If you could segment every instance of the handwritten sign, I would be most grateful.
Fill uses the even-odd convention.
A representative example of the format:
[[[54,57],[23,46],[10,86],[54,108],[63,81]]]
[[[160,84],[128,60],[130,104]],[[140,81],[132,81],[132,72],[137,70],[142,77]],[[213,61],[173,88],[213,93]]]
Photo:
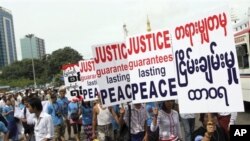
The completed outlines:
[[[230,24],[230,16],[227,9],[221,7],[220,9],[208,12],[204,14],[200,13],[197,13],[196,17],[187,21],[179,23],[171,29],[176,70],[177,72],[177,83],[179,103],[181,113],[190,113],[213,112],[227,112],[244,111],[243,104],[238,65],[232,28]]]
[[[69,100],[73,100],[71,99],[76,96],[80,96],[81,91],[82,87],[80,87],[81,85],[81,78],[80,69],[78,64],[67,64],[62,67],[63,73],[64,81],[66,88],[66,95],[65,95]]]
[[[133,97],[133,103],[140,103],[158,101],[174,99],[177,99],[176,83],[175,74],[175,69],[173,60],[172,47],[170,38],[170,34],[169,30],[159,30],[161,31],[147,33],[128,37],[126,41],[127,46],[128,62],[131,79],[131,86]]]

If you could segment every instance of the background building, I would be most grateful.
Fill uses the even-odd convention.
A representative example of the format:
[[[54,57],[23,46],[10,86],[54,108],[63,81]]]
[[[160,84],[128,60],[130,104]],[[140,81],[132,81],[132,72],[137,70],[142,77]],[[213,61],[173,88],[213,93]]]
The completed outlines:
[[[1,68],[12,63],[17,60],[17,57],[15,39],[14,31],[13,20],[12,15],[10,11],[2,7],[0,7],[0,68]]]
[[[26,59],[27,58],[32,59],[32,57],[38,59],[40,59],[46,54],[45,49],[45,45],[44,40],[33,35],[28,37],[27,38],[27,34],[25,37],[21,39],[21,45],[22,59]]]
[[[249,29],[250,25],[250,8],[248,8],[247,16],[246,14],[245,17],[243,19],[239,19],[235,18],[234,20],[232,17],[233,25],[234,32],[238,32],[242,31],[246,29]]]

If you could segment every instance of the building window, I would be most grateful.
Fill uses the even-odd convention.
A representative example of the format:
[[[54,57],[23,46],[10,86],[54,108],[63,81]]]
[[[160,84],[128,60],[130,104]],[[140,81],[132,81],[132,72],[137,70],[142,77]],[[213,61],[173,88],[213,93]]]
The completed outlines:
[[[236,46],[236,49],[238,61],[239,68],[249,68],[249,63],[248,54],[247,45],[245,44],[241,44],[243,45]]]

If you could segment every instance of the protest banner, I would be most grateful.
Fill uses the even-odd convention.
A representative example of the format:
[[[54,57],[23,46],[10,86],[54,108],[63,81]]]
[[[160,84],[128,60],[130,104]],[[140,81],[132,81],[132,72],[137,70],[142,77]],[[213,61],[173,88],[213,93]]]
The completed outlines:
[[[158,101],[177,99],[176,83],[175,74],[175,69],[173,59],[172,48],[169,30],[160,30],[155,32],[149,32],[144,34],[129,36],[126,40],[129,70],[131,79],[131,88],[133,96],[133,103],[140,103]]]
[[[124,42],[120,42],[116,43],[106,44],[101,45],[97,45],[92,47],[95,64],[97,78],[97,82],[99,86],[100,92],[100,99],[103,106],[106,107],[115,105],[128,102],[129,101],[131,101],[131,96],[130,77],[128,69],[126,46]]]
[[[235,112],[244,111],[238,66],[236,51],[230,17],[228,8],[220,8],[218,9],[212,10],[205,13],[197,13],[195,17],[182,22],[178,22],[171,28],[173,48],[173,52],[175,60],[175,65],[177,73],[177,84],[180,113],[185,113],[219,112]]]
[[[81,88],[80,90],[81,83],[80,72],[78,64],[67,64],[62,66],[64,81],[66,88],[66,95],[65,95],[69,100],[73,100],[71,99],[76,96],[80,96],[80,94]]]
[[[79,89],[81,90],[80,95],[82,95],[85,102],[86,101],[92,101],[97,99],[98,97],[99,88],[97,84],[97,78],[95,68],[94,60],[82,60],[78,62],[79,66],[80,74],[80,87]]]

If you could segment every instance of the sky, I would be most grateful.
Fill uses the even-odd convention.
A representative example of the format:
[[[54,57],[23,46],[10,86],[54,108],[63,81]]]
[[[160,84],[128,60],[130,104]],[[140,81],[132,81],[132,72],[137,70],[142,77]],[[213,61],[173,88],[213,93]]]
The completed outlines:
[[[21,53],[20,40],[22,38],[26,35],[31,33],[40,38],[45,40],[46,53],[50,54],[55,50],[69,46],[77,51],[86,59],[92,58],[92,51],[91,46],[99,44],[103,44],[124,41],[124,36],[123,25],[126,24],[128,35],[140,34],[146,32],[146,27],[147,17],[149,18],[152,30],[166,29],[173,22],[183,18],[195,16],[195,13],[211,9],[217,6],[227,6],[231,9],[230,12],[234,13],[239,19],[243,19],[247,14],[247,10],[250,5],[250,0],[0,0],[0,6],[5,8],[11,11],[13,16],[18,61],[22,59]]]

